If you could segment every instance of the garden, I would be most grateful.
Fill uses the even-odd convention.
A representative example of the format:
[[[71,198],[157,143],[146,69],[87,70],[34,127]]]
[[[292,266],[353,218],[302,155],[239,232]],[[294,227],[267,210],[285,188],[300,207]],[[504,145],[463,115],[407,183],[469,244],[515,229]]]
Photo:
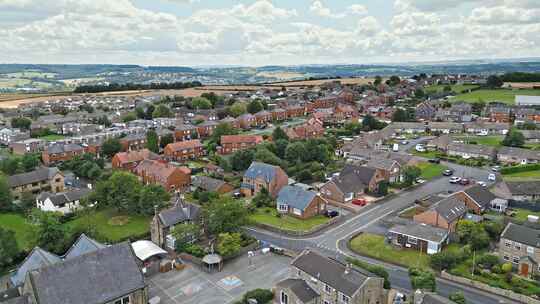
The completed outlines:
[[[310,218],[305,219],[301,219],[297,218],[287,215],[282,215],[277,212],[276,208],[267,207],[263,208],[256,209],[253,213],[249,215],[249,219],[254,223],[258,223],[263,224],[274,227],[279,229],[292,231],[297,232],[306,232],[311,230],[321,225],[326,223],[331,219],[327,217],[322,215],[317,215]]]

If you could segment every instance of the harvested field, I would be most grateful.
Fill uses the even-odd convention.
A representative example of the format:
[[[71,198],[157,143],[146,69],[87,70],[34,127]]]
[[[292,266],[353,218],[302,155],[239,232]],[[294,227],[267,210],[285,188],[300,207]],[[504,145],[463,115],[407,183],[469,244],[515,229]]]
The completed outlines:
[[[540,82],[505,82],[503,86],[506,87],[516,88],[521,89],[529,89],[540,88]]]
[[[310,80],[297,81],[285,82],[280,82],[268,84],[271,86],[311,86],[309,85],[315,86],[334,81],[339,81],[343,84],[367,84],[374,81],[374,78],[343,78],[339,79],[332,79]]]

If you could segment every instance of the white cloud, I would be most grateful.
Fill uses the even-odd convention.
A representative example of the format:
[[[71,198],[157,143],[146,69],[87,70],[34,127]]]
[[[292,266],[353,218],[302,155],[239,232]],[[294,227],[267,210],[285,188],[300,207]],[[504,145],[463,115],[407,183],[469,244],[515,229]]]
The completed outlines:
[[[352,13],[350,14],[359,15],[366,15],[368,12],[368,8],[367,10],[366,6],[358,4],[354,4],[350,6],[349,6],[348,10]]]
[[[317,0],[313,1],[309,9],[310,11],[311,12],[318,16],[322,17],[331,18],[341,18],[345,17],[345,14],[343,13],[338,14],[332,13],[332,11],[324,5],[321,1]]]

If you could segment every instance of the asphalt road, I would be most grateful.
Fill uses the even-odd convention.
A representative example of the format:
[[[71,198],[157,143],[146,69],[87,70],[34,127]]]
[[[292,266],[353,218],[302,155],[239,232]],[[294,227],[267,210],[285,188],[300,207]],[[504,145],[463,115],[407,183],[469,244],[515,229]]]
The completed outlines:
[[[357,233],[365,230],[387,216],[412,206],[415,200],[423,198],[429,195],[447,191],[460,191],[464,186],[450,184],[447,177],[442,177],[426,183],[411,190],[405,191],[397,195],[371,205],[342,223],[316,235],[302,238],[287,237],[265,231],[249,228],[248,232],[258,239],[289,250],[299,251],[307,247],[315,248],[329,255],[339,258],[350,256],[383,266],[389,271],[391,282],[394,288],[410,291],[411,287],[406,268],[385,263],[357,255],[350,251],[346,245],[349,239]],[[503,303],[516,303],[504,298],[500,297],[472,288],[441,279],[437,279],[437,290],[441,295],[446,296],[455,291],[463,291],[468,303],[488,304]],[[473,168],[449,163],[442,163],[455,170],[455,175],[483,181],[487,180],[488,171],[484,169]]]

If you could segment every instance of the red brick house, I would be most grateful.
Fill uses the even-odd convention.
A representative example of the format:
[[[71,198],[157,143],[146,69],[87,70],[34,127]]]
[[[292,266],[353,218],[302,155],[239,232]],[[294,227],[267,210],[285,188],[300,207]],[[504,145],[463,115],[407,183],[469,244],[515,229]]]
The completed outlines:
[[[232,117],[228,116],[220,120],[220,123],[223,123],[228,125],[235,129],[239,129],[240,128],[240,124],[237,119],[236,119]]]
[[[305,219],[324,213],[327,208],[327,203],[322,197],[313,191],[309,191],[297,186],[290,186],[286,185],[280,190],[277,197],[277,211],[282,214],[287,214],[298,218]]]
[[[290,106],[285,109],[287,114],[287,117],[290,118],[299,117],[304,116],[305,112],[304,114],[305,110],[304,107],[298,106]]]
[[[475,185],[456,193],[455,196],[459,198],[463,202],[464,202],[468,209],[476,214],[481,214],[485,211],[489,209],[493,200],[497,198],[494,194],[484,187],[479,185]]]
[[[378,190],[379,183],[386,180],[384,173],[380,170],[372,167],[351,165],[346,165],[344,169],[340,172],[339,176],[335,176],[321,187],[321,193],[324,198],[339,203],[346,203],[362,195],[367,192],[374,192]]]
[[[239,150],[249,149],[254,147],[258,144],[263,142],[263,137],[258,135],[222,135],[220,141],[222,146],[217,147],[217,152],[224,155],[233,153]]]
[[[119,169],[131,171],[142,161],[146,159],[154,160],[158,160],[161,158],[156,154],[147,149],[145,149],[138,151],[120,152],[114,155],[112,159],[112,169]]]
[[[206,121],[196,126],[196,128],[199,135],[199,137],[203,138],[204,137],[208,137],[212,135],[215,128],[217,127],[218,123],[214,121]]]
[[[334,114],[335,120],[339,122],[346,121],[350,121],[357,120],[359,116],[358,110],[353,107],[354,106],[342,104],[338,104],[335,109]]]
[[[164,154],[167,159],[172,160],[179,161],[183,161],[191,159],[197,159],[201,157],[205,154],[202,143],[197,139],[193,140],[190,140],[172,143],[167,145],[164,150]]]
[[[237,119],[241,128],[246,129],[251,129],[256,124],[256,120],[254,116],[251,114],[247,113],[238,117]]]
[[[265,125],[270,122],[272,121],[272,113],[269,112],[265,110],[264,110],[254,114],[255,120],[256,125],[259,126]]]
[[[169,164],[163,161],[145,159],[136,166],[133,171],[145,184],[158,184],[164,187],[168,191],[185,191],[189,187],[191,180],[191,172],[189,168],[185,167],[177,167]]]
[[[131,134],[119,139],[120,143],[122,146],[122,151],[126,151],[141,150],[145,148],[146,148],[147,139],[145,134]]]
[[[288,177],[284,170],[280,168],[280,167],[258,162],[253,162],[244,174],[242,183],[240,189],[242,193],[248,197],[254,196],[260,192],[264,188],[268,190],[271,196],[275,198],[282,187],[286,186],[288,183]]]
[[[84,154],[85,151],[83,147],[77,144],[54,144],[45,148],[42,154],[42,159],[43,163],[47,166],[57,163],[67,161],[72,159],[76,156]]]
[[[174,132],[175,141],[182,141],[191,140],[197,132],[197,130],[195,126],[191,125],[183,125],[176,127],[176,128]]]
[[[337,95],[340,101],[345,102],[350,104],[354,104],[354,98],[355,96],[354,91],[346,87],[337,93]]]
[[[279,108],[271,111],[273,121],[282,121],[287,119],[287,114],[286,110]]]
[[[290,139],[300,139],[319,138],[324,136],[325,129],[324,128],[322,122],[314,118],[310,118],[307,122],[301,125],[295,127],[289,128],[284,129],[284,130]]]
[[[490,107],[487,111],[490,122],[505,123],[509,123],[511,120],[511,110],[509,107],[505,106],[497,106],[493,107]]]
[[[328,97],[324,97],[316,99],[313,103],[315,108],[332,108],[337,104],[338,100],[339,99],[335,96],[326,96]]]
[[[455,194],[451,196],[443,199],[435,203],[427,210],[418,214],[414,215],[413,220],[418,223],[421,223],[445,229],[451,233],[455,232],[459,220],[463,218],[467,211],[467,207],[465,205]]]

